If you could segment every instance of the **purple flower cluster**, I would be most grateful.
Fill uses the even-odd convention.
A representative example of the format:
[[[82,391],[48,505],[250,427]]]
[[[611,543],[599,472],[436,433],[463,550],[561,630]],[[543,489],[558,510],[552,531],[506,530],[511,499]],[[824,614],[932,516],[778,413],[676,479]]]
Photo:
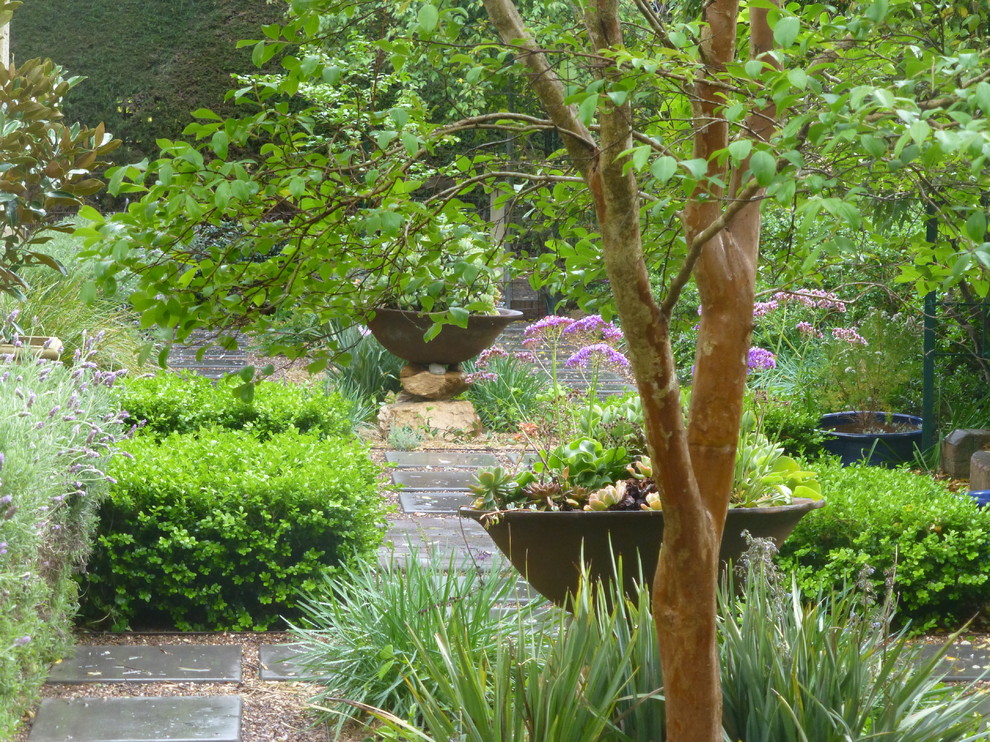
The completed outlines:
[[[545,317],[526,328],[523,343],[524,347],[530,347],[541,342],[557,342],[566,328],[573,324],[574,320],[563,316],[551,315]]]
[[[498,379],[498,374],[486,371],[479,371],[477,372],[465,374],[464,382],[470,385],[480,381],[494,381]]]
[[[846,312],[846,304],[833,293],[818,289],[803,289],[795,292],[777,292],[771,299],[779,305],[787,303],[798,303],[809,308],[815,308],[828,311]]]
[[[604,365],[620,370],[629,368],[629,361],[624,355],[612,347],[604,343],[595,343],[581,348],[565,361],[565,366],[569,368],[587,368],[591,365]]]
[[[853,344],[857,344],[868,345],[867,341],[855,330],[851,328],[846,328],[838,327],[832,329],[832,334],[834,338]]]
[[[562,336],[571,339],[587,344],[593,344],[597,341],[608,343],[621,341],[624,336],[620,329],[610,322],[605,322],[600,315],[590,315],[579,320],[575,320],[563,330]]]
[[[748,353],[747,364],[749,371],[760,371],[776,368],[776,357],[771,351],[755,346],[750,348]]]
[[[803,335],[820,339],[825,336],[816,328],[808,322],[798,322],[795,328]]]

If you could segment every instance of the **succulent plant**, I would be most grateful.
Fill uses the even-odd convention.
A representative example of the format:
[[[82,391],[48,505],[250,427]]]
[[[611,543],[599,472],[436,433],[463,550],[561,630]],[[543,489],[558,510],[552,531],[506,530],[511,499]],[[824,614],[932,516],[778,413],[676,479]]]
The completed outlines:
[[[583,509],[587,511],[603,511],[618,505],[623,502],[626,496],[626,484],[624,480],[611,485],[609,485],[591,493],[589,497],[588,502]]]
[[[646,495],[645,502],[640,504],[641,510],[652,511],[657,511],[662,510],[662,504],[659,492],[654,491]]]

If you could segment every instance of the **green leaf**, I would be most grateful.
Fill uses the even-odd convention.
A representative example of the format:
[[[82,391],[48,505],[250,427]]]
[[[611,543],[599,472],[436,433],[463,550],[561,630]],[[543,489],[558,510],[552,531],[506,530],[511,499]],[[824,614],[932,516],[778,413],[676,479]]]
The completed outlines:
[[[247,404],[253,402],[255,390],[255,383],[249,382],[233,388],[234,397]],[[252,376],[253,378],[253,367],[250,367]]]
[[[886,16],[888,9],[888,0],[874,0],[870,7],[865,13],[866,17],[876,23],[881,23]]]
[[[808,75],[803,69],[795,68],[788,71],[787,76],[792,85],[798,89],[803,90],[806,88],[808,81]]]
[[[409,115],[408,111],[402,108],[397,107],[390,109],[389,114],[396,127],[399,129],[403,128],[409,119]]]
[[[792,16],[788,16],[779,19],[773,31],[775,41],[781,48],[787,48],[793,45],[797,38],[800,28],[800,22],[798,18]]]
[[[667,183],[677,170],[677,160],[669,156],[663,156],[655,159],[651,166],[651,174],[661,183]]]
[[[590,124],[596,112],[599,98],[598,94],[591,94],[581,102],[578,108],[578,115],[582,122],[586,124]]]
[[[694,178],[699,179],[705,176],[708,170],[708,162],[703,158],[697,158],[680,163],[691,173]]]
[[[925,120],[918,120],[912,123],[909,130],[912,138],[916,143],[920,144],[930,136],[931,132],[931,127]]]
[[[407,131],[403,131],[400,136],[401,141],[408,155],[413,156],[419,152],[420,146],[419,140],[417,136]]]
[[[609,98],[615,106],[622,106],[627,100],[630,92],[626,90],[615,90],[608,93]]]
[[[420,30],[426,33],[432,33],[435,29],[438,23],[439,15],[437,8],[429,3],[425,3],[420,9],[417,17]]]
[[[975,242],[983,244],[987,237],[987,222],[986,213],[979,211],[975,211],[966,219],[965,230],[968,237]]]
[[[752,154],[750,161],[750,169],[759,186],[768,186],[775,176],[777,167],[775,158],[767,151],[761,150]]]
[[[985,115],[990,116],[990,82],[982,81],[977,84],[974,95],[977,103]]]
[[[752,148],[752,141],[748,139],[742,139],[730,143],[728,149],[731,157],[736,161],[741,161],[750,155]]]
[[[211,148],[216,155],[222,159],[226,159],[228,152],[229,138],[225,131],[220,130],[214,133],[211,142]]]
[[[647,144],[633,149],[632,160],[634,166],[637,171],[643,170],[647,163],[652,150]]]
[[[205,108],[199,108],[191,113],[190,115],[195,118],[222,121],[222,117],[210,110]]]

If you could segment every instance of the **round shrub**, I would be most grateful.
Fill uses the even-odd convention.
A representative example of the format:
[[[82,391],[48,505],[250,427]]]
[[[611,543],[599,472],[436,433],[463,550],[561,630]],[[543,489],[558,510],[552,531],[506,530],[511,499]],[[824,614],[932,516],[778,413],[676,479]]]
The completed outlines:
[[[911,621],[913,631],[923,631],[934,627],[955,628],[977,615],[990,603],[990,573],[990,511],[978,509],[969,497],[953,493],[940,482],[908,470],[863,466],[841,467],[835,460],[816,464],[827,505],[804,518],[781,548],[780,558],[785,568],[795,568],[804,591],[837,588],[857,580],[864,568],[872,568],[871,580],[878,592],[883,592],[888,575],[893,573],[893,588],[897,596],[900,621]]]
[[[216,382],[192,373],[164,372],[127,381],[119,390],[119,403],[128,413],[132,422],[148,421],[145,431],[160,435],[193,432],[206,425],[215,425],[230,429],[249,429],[263,439],[292,428],[325,436],[343,435],[351,430],[348,415],[349,402],[337,393],[326,393],[320,388],[263,381],[256,383],[253,401],[249,403],[236,398],[234,391],[240,380],[223,380]]]
[[[139,436],[124,447],[135,458],[118,460],[111,473],[117,479],[101,512],[99,534],[84,582],[83,616],[90,621],[114,625],[173,626],[185,630],[265,629],[294,614],[298,591],[315,587],[327,573],[374,553],[383,538],[385,508],[378,487],[379,467],[370,461],[366,448],[351,439],[323,439],[296,431],[275,434],[264,443],[250,433],[212,428],[201,429],[197,434],[173,434],[160,441]]]

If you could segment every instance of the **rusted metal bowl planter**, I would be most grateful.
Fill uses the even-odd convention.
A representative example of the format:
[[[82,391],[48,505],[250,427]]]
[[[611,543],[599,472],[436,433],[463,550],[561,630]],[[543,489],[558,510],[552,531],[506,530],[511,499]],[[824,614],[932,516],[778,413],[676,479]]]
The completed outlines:
[[[916,453],[922,446],[922,421],[920,417],[904,414],[867,411],[863,412],[843,412],[826,414],[819,420],[819,428],[827,434],[821,446],[827,451],[840,457],[843,467],[862,461],[871,466],[894,466],[912,461]]]
[[[438,336],[428,342],[423,341],[424,334],[432,325],[434,315],[394,309],[379,308],[375,310],[375,317],[367,323],[370,331],[383,347],[403,360],[419,364],[437,363],[447,365],[460,363],[476,356],[492,345],[504,329],[512,322],[522,318],[523,313],[517,310],[499,309],[497,315],[471,315],[465,328],[452,325],[444,325]]]
[[[534,589],[558,606],[567,607],[568,597],[576,592],[581,572],[582,555],[590,578],[597,582],[614,580],[613,559],[622,561],[624,589],[627,595],[636,595],[639,570],[636,560],[640,561],[645,579],[651,580],[657,565],[663,534],[664,519],[662,511],[558,512],[518,510],[496,512],[461,508],[458,514],[481,523],[496,545]],[[791,505],[761,508],[734,508],[729,510],[720,550],[721,562],[737,561],[747,548],[744,530],[754,537],[772,539],[779,547],[805,514],[824,505],[824,500],[795,499]]]

